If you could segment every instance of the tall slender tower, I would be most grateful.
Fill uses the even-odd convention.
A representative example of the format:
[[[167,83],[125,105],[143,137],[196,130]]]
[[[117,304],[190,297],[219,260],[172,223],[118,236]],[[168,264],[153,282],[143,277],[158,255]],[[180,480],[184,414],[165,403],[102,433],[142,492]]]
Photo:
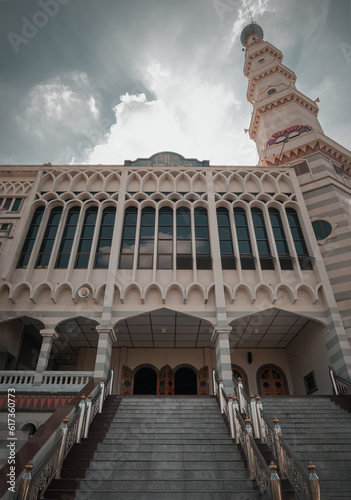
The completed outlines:
[[[241,34],[241,42],[245,49],[245,58],[244,73],[249,79],[247,94],[248,101],[252,103],[253,109],[249,132],[250,138],[256,142],[259,155],[259,164],[269,166],[290,162],[315,152],[320,151],[335,160],[347,170],[351,168],[350,152],[325,135],[318,119],[319,109],[317,103],[319,99],[312,100],[296,88],[296,74],[282,63],[283,55],[281,51],[268,42],[263,40],[263,30],[259,25],[253,22],[244,28]]]

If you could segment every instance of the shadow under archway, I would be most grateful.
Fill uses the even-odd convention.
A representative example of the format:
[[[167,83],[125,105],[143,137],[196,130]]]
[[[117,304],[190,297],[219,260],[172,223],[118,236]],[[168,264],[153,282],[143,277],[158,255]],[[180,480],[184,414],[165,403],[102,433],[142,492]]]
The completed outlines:
[[[197,395],[197,379],[196,375],[193,370],[187,367],[183,367],[178,369],[175,373],[175,395]]]
[[[134,384],[133,395],[156,395],[157,381],[157,374],[152,368],[148,367],[144,367],[139,369],[134,376]]]

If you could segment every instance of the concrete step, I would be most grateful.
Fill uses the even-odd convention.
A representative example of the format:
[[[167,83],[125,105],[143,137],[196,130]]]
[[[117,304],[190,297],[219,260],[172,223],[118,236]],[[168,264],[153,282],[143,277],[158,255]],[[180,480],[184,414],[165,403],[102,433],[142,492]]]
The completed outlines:
[[[187,456],[182,460],[176,460],[150,461],[146,459],[137,461],[129,460],[118,462],[113,462],[109,460],[98,460],[94,457],[90,462],[90,470],[95,470],[99,469],[108,470],[129,470],[148,471],[159,470],[204,471],[214,471],[219,474],[222,471],[246,471],[244,462],[239,455],[236,459],[228,460],[223,460],[219,459],[215,462],[205,461],[202,458],[198,460],[187,460]],[[88,460],[84,459],[66,459],[64,467],[75,469],[82,467],[87,468],[89,465]]]
[[[218,443],[196,444],[168,444],[170,443],[162,444],[155,443],[151,444],[147,444],[143,442],[136,444],[124,443],[123,445],[109,444],[104,443],[97,443],[97,452],[115,452],[119,449],[125,453],[132,453],[136,452],[141,453],[157,453],[161,452],[176,453],[180,452],[185,453],[195,452],[194,453],[232,452],[234,447],[233,443],[217,444]]]
[[[186,490],[174,492],[167,488],[168,482],[162,490],[142,492],[129,492],[122,490],[109,491],[101,488],[98,492],[94,493],[90,490],[86,490],[80,489],[78,492],[66,490],[65,492],[58,490],[51,490],[46,492],[44,498],[51,498],[57,500],[69,500],[78,499],[101,500],[102,495],[105,500],[115,500],[118,498],[125,500],[263,500],[259,492],[245,489],[238,489],[234,492],[230,492],[223,490],[207,492],[201,491],[192,491]]]

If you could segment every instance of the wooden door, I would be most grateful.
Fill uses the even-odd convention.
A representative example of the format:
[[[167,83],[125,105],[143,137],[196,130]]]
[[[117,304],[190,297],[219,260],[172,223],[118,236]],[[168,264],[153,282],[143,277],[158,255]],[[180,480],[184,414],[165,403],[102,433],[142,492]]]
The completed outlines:
[[[204,366],[198,371],[197,378],[197,394],[200,395],[208,395],[209,393],[209,387],[208,370],[208,366]]]
[[[173,371],[170,367],[169,365],[165,365],[165,366],[161,368],[158,374],[157,381],[157,395],[174,395],[174,376]]]
[[[282,373],[277,369],[273,367],[267,367],[262,370],[260,377],[260,389],[261,395],[286,395],[286,389],[284,379]]]
[[[127,366],[123,366],[122,371],[122,375],[121,394],[124,395],[131,395],[133,394],[134,384],[134,375],[132,370]]]

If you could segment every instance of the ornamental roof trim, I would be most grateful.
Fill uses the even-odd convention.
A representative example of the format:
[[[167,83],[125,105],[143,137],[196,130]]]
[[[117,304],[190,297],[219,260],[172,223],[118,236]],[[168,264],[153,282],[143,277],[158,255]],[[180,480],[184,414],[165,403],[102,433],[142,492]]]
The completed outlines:
[[[174,167],[179,168],[184,167],[188,167],[192,168],[201,167],[201,168],[209,166],[209,161],[207,160],[200,161],[196,159],[192,158],[185,158],[181,155],[177,153],[168,151],[164,151],[155,154],[148,158],[139,158],[133,161],[129,160],[125,160],[124,166],[137,167]]]

